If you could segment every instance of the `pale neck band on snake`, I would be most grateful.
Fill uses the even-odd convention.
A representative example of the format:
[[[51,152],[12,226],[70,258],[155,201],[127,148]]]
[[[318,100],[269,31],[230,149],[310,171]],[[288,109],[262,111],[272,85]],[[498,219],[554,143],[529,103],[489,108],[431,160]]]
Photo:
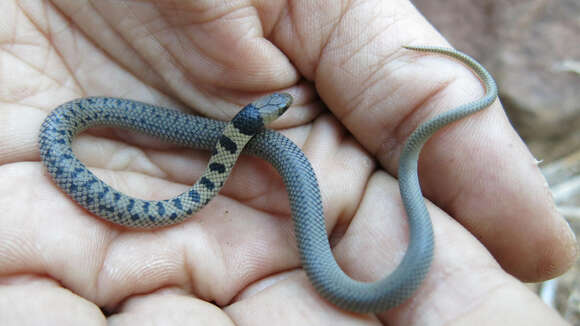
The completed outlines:
[[[41,159],[57,185],[78,203],[89,211],[109,221],[126,227],[153,228],[181,222],[205,206],[224,184],[236,160],[242,152],[262,158],[274,166],[282,177],[289,196],[297,243],[303,267],[312,284],[321,296],[341,308],[356,312],[380,312],[399,305],[412,295],[423,281],[432,261],[434,246],[432,225],[419,184],[417,165],[420,150],[431,135],[441,128],[491,105],[497,97],[497,86],[490,74],[474,59],[456,50],[433,47],[405,47],[412,50],[438,53],[455,58],[472,69],[484,84],[486,91],[482,98],[439,115],[419,126],[408,139],[400,156],[398,177],[402,199],[407,213],[409,226],[409,244],[404,257],[394,271],[379,281],[370,283],[353,280],[341,270],[334,258],[328,239],[319,188],[315,174],[308,160],[300,149],[282,134],[263,127],[278,117],[291,105],[292,96],[282,93],[275,93],[257,100],[245,107],[228,123],[186,114],[173,110],[132,100],[107,97],[81,98],[61,105],[49,114],[41,127],[39,141]],[[179,145],[213,151],[205,172],[189,190],[174,198],[157,201],[137,199],[119,192],[98,179],[72,152],[71,143],[76,134],[93,126],[111,126],[133,129]]]

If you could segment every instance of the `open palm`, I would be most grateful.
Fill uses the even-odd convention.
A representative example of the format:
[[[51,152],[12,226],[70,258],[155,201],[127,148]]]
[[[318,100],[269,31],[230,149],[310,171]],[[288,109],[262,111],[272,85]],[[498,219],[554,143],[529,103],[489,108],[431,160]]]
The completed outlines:
[[[395,177],[398,156],[404,140],[418,124],[447,109],[482,96],[482,87],[470,72],[455,62],[435,56],[424,57],[400,48],[408,44],[446,44],[406,1],[370,1],[346,3],[297,1],[232,2],[226,1],[13,1],[0,4],[5,27],[2,31],[0,129],[0,277],[0,314],[17,324],[22,321],[79,324],[179,324],[192,323],[218,325],[440,324],[452,321],[469,324],[491,314],[523,322],[554,323],[556,317],[508,273],[522,280],[542,280],[562,273],[576,257],[575,243],[564,221],[555,212],[535,163],[509,124],[498,103],[486,111],[443,130],[426,146],[419,169],[425,194],[436,205],[430,205],[436,240],[435,261],[425,282],[413,298],[400,307],[376,316],[353,315],[333,307],[316,294],[300,267],[286,193],[280,177],[266,162],[243,156],[218,198],[184,224],[151,231],[138,231],[115,226],[86,212],[54,186],[39,161],[36,139],[41,122],[51,109],[73,98],[98,95],[125,97],[223,120],[230,119],[243,104],[272,91],[288,91],[296,98],[293,106],[273,127],[281,130],[304,150],[318,175],[327,225],[337,261],[353,278],[369,281],[381,278],[396,266],[406,249],[407,227]],[[83,134],[72,145],[79,158],[106,182],[122,192],[144,199],[165,199],[184,191],[200,176],[210,154],[181,148],[130,131],[100,128]]]

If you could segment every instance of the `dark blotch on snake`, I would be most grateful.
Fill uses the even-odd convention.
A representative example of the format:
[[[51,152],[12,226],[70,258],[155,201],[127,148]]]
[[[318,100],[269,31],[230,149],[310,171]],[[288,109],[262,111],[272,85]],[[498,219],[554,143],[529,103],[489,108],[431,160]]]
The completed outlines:
[[[183,210],[183,208],[181,200],[178,198],[174,198],[172,201],[173,205],[180,210]]]
[[[195,189],[191,189],[189,192],[189,197],[195,202],[199,203],[200,199],[200,195],[199,194]]]
[[[226,136],[224,135],[222,135],[219,140],[220,145],[227,151],[231,153],[231,154],[235,154],[237,152],[238,148],[238,147],[235,142]]]
[[[242,133],[246,135],[251,136],[255,134],[261,130],[264,126],[262,118],[258,109],[252,104],[248,104],[232,119],[231,123]]]
[[[216,172],[220,173],[220,174],[224,173],[226,169],[225,165],[220,163],[216,163],[214,162],[209,165],[210,170]]]
[[[216,187],[215,186],[213,182],[207,178],[206,177],[202,177],[200,180],[200,183],[205,186],[205,187],[211,191],[212,190]]]
[[[163,204],[164,203],[158,202],[157,205],[158,214],[161,216],[163,216],[165,213],[165,208]]]

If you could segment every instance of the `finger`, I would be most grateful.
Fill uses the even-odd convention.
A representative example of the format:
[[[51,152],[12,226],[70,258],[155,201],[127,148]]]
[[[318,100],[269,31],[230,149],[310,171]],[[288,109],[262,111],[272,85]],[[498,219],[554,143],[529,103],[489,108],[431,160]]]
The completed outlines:
[[[170,5],[160,1],[122,2],[84,2],[54,1],[58,10],[68,16],[98,47],[103,49],[147,84],[151,84],[165,93],[171,94],[206,114],[221,118],[230,117],[230,112],[216,110],[215,105],[222,107],[225,102],[249,101],[256,96],[250,93],[269,91],[289,87],[298,81],[298,75],[286,56],[266,39],[276,22],[275,18],[281,2],[261,2],[260,7],[248,2],[233,3],[226,1],[198,2],[188,1]]]
[[[106,320],[99,308],[90,302],[61,287],[54,281],[35,277],[22,275],[8,278],[0,278],[0,314],[3,325],[106,325]]]
[[[228,326],[235,325],[226,314],[213,304],[194,298],[177,289],[165,289],[150,294],[132,297],[125,302],[120,309],[111,315],[108,319],[108,325],[143,325],[147,324],[154,325],[205,325]]]
[[[39,127],[45,115],[36,109],[17,105],[4,105],[0,107],[0,165],[21,161],[32,160],[36,160],[39,158],[37,141]]]
[[[354,314],[339,310],[318,296],[302,271],[290,271],[286,273],[276,275],[260,281],[247,288],[237,299],[238,300],[223,309],[239,325],[281,325],[346,325],[359,326],[382,325],[374,315],[366,315]]]
[[[402,45],[416,44],[445,45],[445,41],[422,17],[408,1],[367,1],[327,11],[318,11],[308,2],[297,2],[292,5],[292,16],[285,19],[274,39],[290,57],[302,74],[313,80],[322,98],[332,111],[369,152],[373,153],[391,174],[396,175],[399,154],[406,138],[418,125],[437,114],[480,97],[483,92],[482,86],[469,70],[451,59],[413,53],[401,49]],[[484,243],[505,269],[524,280],[538,280],[554,277],[568,268],[576,255],[575,239],[567,224],[556,212],[544,180],[535,161],[510,125],[497,101],[490,109],[454,124],[436,134],[422,152],[419,172],[425,195],[459,221]],[[297,50],[300,40],[308,40],[299,47],[308,51]]]
[[[97,94],[137,99],[150,103],[169,104],[175,107],[193,107],[208,116],[224,119],[231,118],[241,105],[251,102],[261,93],[293,86],[298,80],[296,72],[285,56],[265,38],[262,23],[269,24],[257,14],[269,8],[257,9],[247,4],[232,6],[222,3],[200,4],[196,2],[183,3],[180,8],[168,7],[154,1],[130,2],[53,1],[49,3],[33,2],[17,6],[15,1],[5,1],[0,4],[1,12],[13,12],[5,23],[9,28],[0,31],[0,38],[7,40],[11,50],[3,53],[0,57],[7,66],[7,73],[0,83],[8,97],[3,101],[47,110],[73,98]],[[297,93],[306,94],[311,87],[298,87]],[[29,45],[32,38],[37,48],[31,52]]]

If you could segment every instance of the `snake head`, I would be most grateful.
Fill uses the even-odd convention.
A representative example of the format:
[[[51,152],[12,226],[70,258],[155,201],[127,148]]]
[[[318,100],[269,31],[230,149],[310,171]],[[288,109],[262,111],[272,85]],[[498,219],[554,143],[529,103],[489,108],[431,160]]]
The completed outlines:
[[[286,93],[274,93],[267,96],[260,98],[250,104],[256,107],[259,111],[264,125],[267,125],[279,117],[289,108],[292,103],[293,99],[291,95]]]
[[[261,98],[245,106],[232,120],[232,124],[243,134],[252,136],[259,132],[267,125],[282,115],[290,106],[292,102],[292,96],[286,93],[274,93]]]

